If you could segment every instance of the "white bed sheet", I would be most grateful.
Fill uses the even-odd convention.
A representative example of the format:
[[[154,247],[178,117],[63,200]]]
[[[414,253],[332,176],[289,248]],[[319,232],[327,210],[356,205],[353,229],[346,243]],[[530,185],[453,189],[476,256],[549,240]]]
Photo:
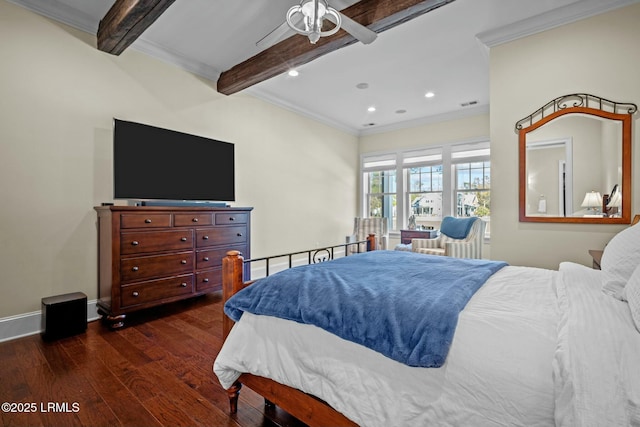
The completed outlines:
[[[472,298],[460,315],[457,329],[447,360],[441,368],[421,368],[409,367],[359,345],[341,339],[319,328],[271,317],[245,313],[234,327],[214,363],[214,370],[224,388],[231,386],[241,373],[246,372],[270,378],[319,397],[361,426],[420,425],[458,426],[548,426],[554,424],[554,387],[552,363],[557,344],[558,310],[555,285],[561,274],[555,271],[525,267],[505,267],[494,275]]]
[[[628,304],[602,292],[601,271],[590,269],[581,265],[567,262],[560,265],[561,285],[558,289],[558,299],[561,315],[559,326],[557,353],[554,362],[554,370],[556,389],[556,425],[569,427],[640,426],[640,335],[634,325]]]

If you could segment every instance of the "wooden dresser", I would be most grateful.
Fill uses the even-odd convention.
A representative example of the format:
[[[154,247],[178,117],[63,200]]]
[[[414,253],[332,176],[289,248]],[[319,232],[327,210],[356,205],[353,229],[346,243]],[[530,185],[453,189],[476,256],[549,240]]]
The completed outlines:
[[[221,261],[228,250],[239,250],[245,258],[250,258],[250,213],[253,208],[170,207],[100,206],[95,208],[98,214],[99,260],[98,312],[112,328],[122,327],[127,313],[154,306],[188,298],[221,289]],[[251,275],[247,266],[246,276]]]

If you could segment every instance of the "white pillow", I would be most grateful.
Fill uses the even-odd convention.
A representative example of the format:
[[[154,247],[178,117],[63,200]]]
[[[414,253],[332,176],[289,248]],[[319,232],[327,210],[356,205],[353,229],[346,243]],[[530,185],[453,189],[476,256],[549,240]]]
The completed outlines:
[[[640,330],[640,266],[637,266],[632,275],[628,281],[625,287],[625,292],[626,296],[633,320],[639,332]]]
[[[624,295],[623,291],[625,285],[638,265],[640,265],[640,223],[627,228],[618,233],[605,247],[601,261],[601,265],[603,284],[602,290],[606,293],[620,300],[624,300]]]

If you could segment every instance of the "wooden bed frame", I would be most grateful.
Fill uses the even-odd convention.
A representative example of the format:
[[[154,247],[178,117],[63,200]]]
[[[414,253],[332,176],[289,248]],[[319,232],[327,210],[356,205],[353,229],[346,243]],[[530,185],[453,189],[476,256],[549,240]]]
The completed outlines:
[[[278,406],[301,421],[312,427],[317,426],[358,426],[355,423],[320,399],[296,389],[279,383],[273,380],[252,374],[244,373],[239,378],[227,391],[229,398],[231,414],[236,413],[240,390],[243,384],[265,398],[265,406],[269,407]],[[229,251],[222,264],[222,279],[223,297],[224,303],[233,295],[255,281],[244,281],[244,259],[239,251]],[[225,340],[235,322],[223,313],[223,335]],[[375,235],[371,234],[366,239],[367,251],[375,250],[376,244]],[[312,262],[311,253],[331,249],[339,246],[330,248],[300,252],[294,254],[309,253],[310,264]],[[345,253],[348,246],[365,242],[365,241],[339,245],[345,247]],[[289,256],[289,267],[291,267],[291,253],[271,258]],[[333,252],[330,252],[330,259],[333,259]],[[261,260],[267,260],[270,258],[261,258]]]

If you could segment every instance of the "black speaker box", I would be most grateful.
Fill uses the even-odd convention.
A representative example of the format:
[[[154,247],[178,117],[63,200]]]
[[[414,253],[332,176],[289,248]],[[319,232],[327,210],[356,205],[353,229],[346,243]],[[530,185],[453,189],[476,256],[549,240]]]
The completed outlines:
[[[81,292],[75,292],[66,294],[42,298],[42,337],[46,340],[52,340],[72,336],[86,331],[87,325],[87,296]]]

